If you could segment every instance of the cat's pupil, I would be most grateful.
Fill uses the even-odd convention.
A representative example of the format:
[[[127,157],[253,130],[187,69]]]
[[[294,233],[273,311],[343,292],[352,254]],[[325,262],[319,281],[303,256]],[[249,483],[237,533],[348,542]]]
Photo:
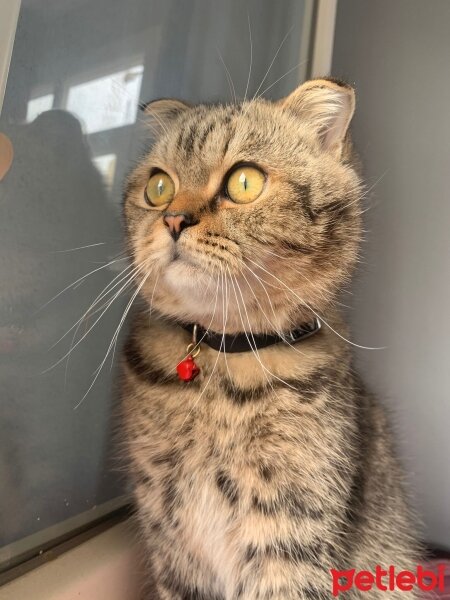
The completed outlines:
[[[242,185],[244,188],[244,190],[247,190],[248,184],[247,179],[245,173],[241,173],[240,178],[239,176],[239,181]]]
[[[159,196],[161,196],[163,192],[164,186],[162,179],[160,179],[157,185],[157,188]]]

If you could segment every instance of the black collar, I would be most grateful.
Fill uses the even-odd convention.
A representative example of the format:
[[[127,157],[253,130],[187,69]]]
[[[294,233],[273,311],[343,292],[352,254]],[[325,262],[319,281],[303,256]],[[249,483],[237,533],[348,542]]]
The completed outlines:
[[[314,318],[313,321],[302,324],[297,328],[288,332],[283,335],[275,334],[252,334],[248,333],[226,334],[218,333],[207,330],[198,325],[192,324],[182,324],[183,328],[192,334],[194,344],[199,343],[205,343],[215,350],[230,353],[246,352],[261,349],[279,343],[294,344],[315,334],[321,329],[321,324],[318,318]]]

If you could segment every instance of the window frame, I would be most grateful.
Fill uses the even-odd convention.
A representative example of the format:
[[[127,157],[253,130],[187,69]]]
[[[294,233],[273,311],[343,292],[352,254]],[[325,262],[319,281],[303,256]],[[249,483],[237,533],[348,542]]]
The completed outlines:
[[[2,108],[8,75],[16,32],[21,4],[21,0],[8,0],[8,2],[3,2],[0,6],[0,115]]]

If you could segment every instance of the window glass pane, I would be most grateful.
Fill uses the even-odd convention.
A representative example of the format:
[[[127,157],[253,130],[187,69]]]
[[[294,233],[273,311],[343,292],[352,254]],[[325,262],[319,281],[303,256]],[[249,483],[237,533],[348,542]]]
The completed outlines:
[[[51,109],[53,105],[54,99],[54,94],[48,94],[29,100],[27,106],[27,110],[26,121],[29,122],[33,121],[40,114]]]
[[[14,162],[0,185],[0,385],[2,405],[0,419],[0,561],[5,567],[30,550],[37,552],[48,541],[120,504],[126,490],[117,466],[117,445],[113,433],[118,394],[117,356],[114,336],[128,301],[132,280],[127,278],[120,217],[122,181],[151,133],[137,104],[161,97],[177,97],[189,101],[230,101],[259,93],[275,99],[289,92],[307,72],[311,1],[223,0],[23,0],[0,124],[0,131],[9,137],[14,147]]]
[[[103,177],[105,184],[109,190],[112,188],[114,180],[117,158],[116,154],[111,153],[94,157],[93,161],[95,165]]]
[[[83,124],[85,133],[91,133],[135,123],[136,118],[143,71],[143,66],[139,65],[131,68],[70,87],[66,108],[78,117]]]

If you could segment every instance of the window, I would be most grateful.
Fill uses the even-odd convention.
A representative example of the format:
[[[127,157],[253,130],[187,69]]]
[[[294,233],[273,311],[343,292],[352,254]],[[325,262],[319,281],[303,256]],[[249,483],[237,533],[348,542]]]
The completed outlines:
[[[67,104],[67,110],[79,117],[84,126],[85,133],[89,134],[135,123],[139,102],[139,96],[144,68],[142,64],[128,69],[73,86],[69,89]]]
[[[26,119],[28,123],[32,121],[43,112],[50,110],[53,106],[54,100],[54,94],[48,94],[32,99],[28,101]]]
[[[248,0],[244,9],[241,0],[189,0],[185,1],[133,0],[126,2],[67,0],[22,0],[0,127],[14,143],[14,165],[0,186],[0,570],[38,553],[49,544],[126,503],[127,490],[117,464],[117,447],[113,432],[117,401],[117,358],[105,364],[92,388],[93,374],[104,357],[127,302],[126,289],[114,300],[90,333],[94,319],[82,318],[95,299],[124,267],[120,213],[122,179],[150,136],[138,114],[138,104],[159,97],[178,97],[188,101],[230,101],[234,90],[238,97],[260,93],[276,98],[290,91],[305,75],[312,0],[275,2],[271,0]],[[253,49],[250,74],[250,49],[247,10],[251,21]],[[73,324],[82,323],[74,339]]]
[[[107,154],[94,157],[93,161],[102,176],[107,188],[111,190],[113,186],[116,167],[117,157],[115,154]]]

